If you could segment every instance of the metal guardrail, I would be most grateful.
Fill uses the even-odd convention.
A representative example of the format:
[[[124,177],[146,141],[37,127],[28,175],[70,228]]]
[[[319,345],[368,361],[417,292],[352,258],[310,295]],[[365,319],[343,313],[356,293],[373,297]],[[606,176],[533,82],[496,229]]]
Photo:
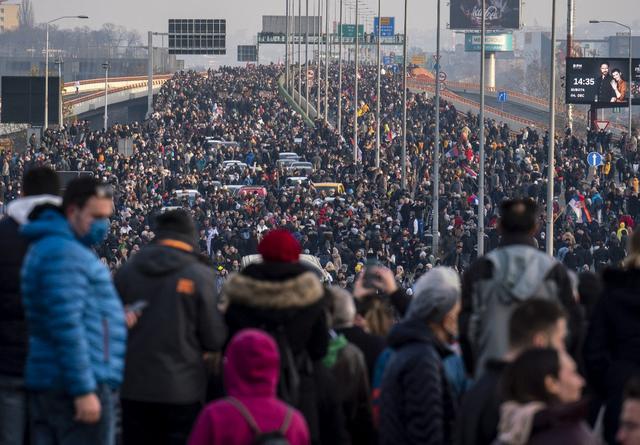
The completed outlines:
[[[104,91],[100,91],[90,94],[77,98],[69,100],[64,102],[64,105],[68,106],[72,106],[91,100],[98,98],[104,97]],[[143,82],[139,82],[125,86],[112,89],[108,89],[108,94],[113,94],[131,89],[135,89],[143,87],[147,87],[147,82],[146,80]],[[163,85],[167,79],[154,79],[153,85]]]
[[[109,82],[123,82],[132,81],[130,82],[139,81],[146,81],[148,77],[147,75],[142,76],[114,77],[108,78]],[[87,79],[79,81],[79,85],[102,84],[104,85],[104,79]],[[154,80],[159,79],[167,79],[171,78],[174,74],[154,74]],[[75,81],[70,82],[65,82],[63,85],[64,88],[71,87],[75,87]]]
[[[544,123],[534,121],[527,119],[508,113],[502,111],[492,107],[485,105],[485,111],[497,116],[531,127],[543,127]],[[474,107],[478,107],[478,103],[460,96],[454,93],[445,90],[440,92],[443,98],[448,99],[454,102],[456,101]],[[407,79],[407,86],[420,90],[434,92],[435,90],[435,86],[423,81],[417,81],[414,79]]]

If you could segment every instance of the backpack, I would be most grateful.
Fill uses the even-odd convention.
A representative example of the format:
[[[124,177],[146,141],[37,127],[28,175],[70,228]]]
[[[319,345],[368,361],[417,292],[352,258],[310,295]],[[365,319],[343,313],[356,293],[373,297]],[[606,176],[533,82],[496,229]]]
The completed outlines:
[[[240,413],[251,429],[254,435],[252,445],[290,445],[290,443],[286,437],[286,433],[290,426],[293,415],[293,411],[291,407],[288,407],[284,420],[281,426],[278,430],[269,432],[263,432],[257,424],[254,418],[249,411],[241,401],[233,397],[229,397],[225,399]]]

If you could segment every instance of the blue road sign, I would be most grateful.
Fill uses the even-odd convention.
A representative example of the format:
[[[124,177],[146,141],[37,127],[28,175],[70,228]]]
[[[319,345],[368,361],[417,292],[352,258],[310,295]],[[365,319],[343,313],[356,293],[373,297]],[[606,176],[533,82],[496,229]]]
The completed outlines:
[[[382,24],[380,31],[381,37],[390,37],[394,36],[395,32],[395,17],[381,17],[380,20]],[[378,17],[374,17],[374,35],[378,35]]]
[[[499,103],[503,103],[507,102],[507,100],[508,96],[506,91],[501,91],[498,93],[497,100]]]
[[[587,156],[587,160],[589,165],[593,167],[597,167],[603,164],[603,159],[601,154],[597,152],[590,152]]]

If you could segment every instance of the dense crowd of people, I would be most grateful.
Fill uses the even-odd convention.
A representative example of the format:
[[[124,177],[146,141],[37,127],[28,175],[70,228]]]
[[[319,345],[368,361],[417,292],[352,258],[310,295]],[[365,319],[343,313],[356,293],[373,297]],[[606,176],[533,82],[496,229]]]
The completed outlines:
[[[451,103],[441,102],[440,250],[432,252],[432,169],[436,108],[426,94],[408,93],[407,189],[401,187],[402,86],[396,75],[383,76],[380,167],[375,167],[375,67],[362,67],[358,104],[353,104],[353,79],[345,73],[342,93],[336,90],[338,70],[332,65],[327,123],[317,119],[313,128],[278,94],[279,65],[250,68],[223,68],[205,73],[181,72],[166,82],[154,102],[154,113],[143,122],[91,131],[88,122],[75,122],[30,140],[25,151],[0,152],[0,202],[7,216],[0,224],[0,244],[9,254],[0,263],[0,354],[0,411],[0,443],[22,443],[26,424],[33,443],[111,443],[117,436],[125,443],[249,444],[255,437],[298,444],[487,443],[598,443],[591,427],[604,405],[604,420],[597,422],[607,443],[640,443],[637,387],[639,326],[636,284],[640,237],[633,229],[640,214],[637,137],[614,141],[609,133],[589,132],[584,140],[568,132],[558,138],[553,216],[545,214],[548,135],[529,128],[516,133],[501,123],[458,112]],[[485,203],[476,196],[480,126],[487,142]],[[314,166],[310,172],[292,171],[281,162],[281,153],[294,153]],[[486,224],[485,257],[477,258],[478,207]],[[546,218],[554,218],[554,256],[544,254]],[[63,185],[63,199],[55,171],[93,172]],[[590,150],[604,153],[605,166],[590,171],[585,158]],[[353,162],[353,109],[359,112],[357,162]],[[319,275],[299,260],[301,254],[314,255],[323,271]],[[342,135],[334,128],[339,94],[343,94]],[[129,156],[117,150],[121,139],[130,138],[135,149]],[[319,183],[342,183],[345,193],[313,187]],[[237,186],[264,187],[265,193],[237,193]],[[246,256],[260,253],[263,264],[246,264]],[[591,403],[581,400],[583,387],[592,395]]]

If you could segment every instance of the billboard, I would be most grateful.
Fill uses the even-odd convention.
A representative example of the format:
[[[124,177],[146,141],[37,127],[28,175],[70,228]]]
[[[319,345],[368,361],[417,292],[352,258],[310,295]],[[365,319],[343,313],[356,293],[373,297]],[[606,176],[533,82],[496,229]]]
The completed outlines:
[[[565,99],[567,104],[581,104],[594,105],[599,108],[612,107],[627,107],[629,102],[629,60],[625,58],[566,58],[566,86]],[[632,100],[632,105],[640,105],[640,59],[633,59],[633,76],[631,84]]]
[[[509,33],[489,33],[485,35],[485,50],[489,52],[504,52],[513,51],[513,36]],[[465,33],[465,51],[470,52],[477,52],[481,51],[481,35],[478,33]]]
[[[395,17],[380,17],[381,26],[380,33],[381,37],[390,37],[394,36],[395,32]],[[374,17],[374,29],[373,34],[377,36],[378,34],[378,17]]]
[[[226,55],[226,19],[169,19],[168,26],[169,54],[188,55]]]
[[[487,30],[520,29],[521,0],[486,0],[485,25]],[[478,0],[450,0],[450,29],[459,30],[480,30],[481,26],[482,12],[482,1]]]
[[[292,29],[288,30],[292,33],[297,35],[300,28],[300,35],[305,35],[308,29],[310,35],[317,36],[320,25],[318,16],[310,16],[308,17],[294,17],[289,19],[289,24]],[[286,16],[262,16],[262,33],[271,34],[281,34],[283,35],[287,33],[287,25]]]
[[[255,45],[237,45],[237,62],[258,62],[257,46]]]
[[[41,126],[44,122],[45,77],[17,76],[3,76],[1,84],[1,96],[2,112],[0,122],[5,123],[27,123]],[[58,124],[59,118],[60,78],[49,76],[48,124]]]

